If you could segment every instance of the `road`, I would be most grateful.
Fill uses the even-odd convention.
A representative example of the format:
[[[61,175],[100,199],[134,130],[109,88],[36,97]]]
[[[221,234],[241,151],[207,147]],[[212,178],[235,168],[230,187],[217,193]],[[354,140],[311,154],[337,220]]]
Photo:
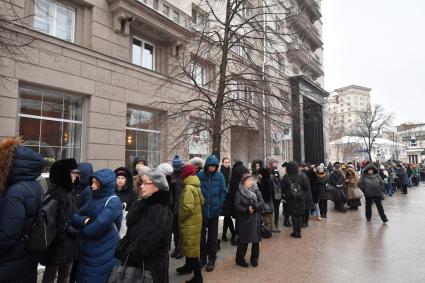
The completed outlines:
[[[286,228],[279,234],[274,234],[272,238],[263,240],[260,245],[260,258],[258,267],[243,268],[235,265],[234,260],[236,249],[228,243],[222,243],[215,270],[210,273],[203,271],[204,281],[209,283],[218,282],[240,283],[257,282],[364,282],[425,282],[425,186],[410,188],[408,196],[397,193],[392,197],[386,197],[384,208],[389,220],[388,224],[383,224],[374,206],[373,211],[372,221],[367,223],[364,214],[364,198],[362,202],[362,207],[357,211],[349,211],[345,214],[337,213],[332,210],[328,212],[328,218],[321,222],[317,221],[310,221],[309,227],[303,230],[303,239],[294,239],[289,236],[291,230]],[[184,264],[184,259],[178,260],[172,259],[170,270],[170,283],[187,281],[192,276],[178,276],[174,269]]]

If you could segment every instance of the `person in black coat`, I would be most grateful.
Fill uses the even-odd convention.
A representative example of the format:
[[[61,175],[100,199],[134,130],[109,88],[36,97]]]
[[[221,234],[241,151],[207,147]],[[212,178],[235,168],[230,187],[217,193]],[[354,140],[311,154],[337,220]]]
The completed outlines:
[[[292,216],[293,231],[291,234],[292,237],[297,238],[301,238],[301,229],[304,213],[305,215],[306,203],[306,199],[311,198],[311,191],[309,182],[307,176],[303,172],[299,172],[298,164],[293,161],[286,164],[286,170],[287,174],[282,178],[281,185],[282,190],[287,197],[288,207]]]
[[[181,159],[179,155],[175,155],[174,159],[172,161],[173,172],[171,176],[167,176],[167,180],[169,180],[169,186],[172,199],[171,207],[173,214],[173,229],[172,231],[174,243],[174,249],[172,253],[171,252],[171,257],[179,259],[183,257],[181,249],[180,237],[179,228],[179,219],[178,217],[179,213],[181,194],[184,186],[181,176],[182,171],[184,164],[183,160]]]
[[[133,204],[137,202],[137,196],[133,189],[133,177],[129,169],[128,169],[124,167],[120,167],[114,170],[114,172],[116,176],[116,192],[115,190],[116,195],[120,198],[125,208],[125,212],[129,210]]]
[[[65,159],[54,162],[51,168],[49,177],[50,185],[47,194],[58,201],[58,208],[56,218],[58,228],[58,232],[51,244],[41,258],[40,263],[46,266],[42,282],[54,282],[57,274],[57,282],[65,282],[69,281],[72,266],[74,261],[78,256],[78,231],[71,226],[72,215],[76,212],[74,189],[79,185],[79,172],[77,162],[73,159]]]
[[[234,214],[234,204],[232,204],[232,196],[228,193],[227,195],[221,211],[221,215],[224,216],[222,239],[225,243],[227,240],[227,230],[229,230],[231,234],[231,244],[236,246],[236,234],[232,218]],[[226,185],[229,191],[229,184],[231,175],[230,158],[224,157],[221,162],[220,172],[222,173],[225,179]]]
[[[231,174],[230,185],[229,183],[228,193],[227,197],[229,198],[229,202],[231,207],[232,213],[236,221],[235,222],[235,232],[237,236],[238,231],[238,227],[239,223],[234,204],[235,204],[235,197],[236,193],[239,188],[239,184],[241,180],[242,175],[246,173],[249,173],[249,171],[244,165],[242,161],[238,159],[235,159]]]
[[[154,283],[163,283],[168,282],[168,254],[170,243],[170,237],[172,229],[172,212],[169,206],[170,200],[170,194],[167,180],[165,175],[159,169],[155,168],[150,170],[147,175],[142,177],[141,192],[142,199],[137,202],[130,210],[127,217],[127,232],[123,239],[119,242],[116,252],[117,258],[123,263],[127,260],[127,266],[138,268],[142,268],[151,273]]]
[[[12,282],[33,283],[37,281],[37,258],[26,251],[22,238],[29,233],[33,222],[37,214],[37,207],[41,203],[43,194],[43,189],[35,179],[40,176],[44,166],[44,160],[40,154],[27,147],[20,146],[20,140],[16,138],[6,138],[0,144],[0,282]]]
[[[328,204],[328,200],[332,200],[332,195],[331,190],[329,184],[328,175],[326,171],[323,167],[319,166],[316,173],[317,176],[315,185],[313,186],[317,187],[313,190],[317,190],[319,193],[319,205],[321,217],[326,218],[327,218]]]
[[[271,230],[273,229],[273,216],[274,210],[273,201],[274,189],[272,185],[271,186],[271,182],[270,178],[271,178],[269,170],[268,170],[264,167],[259,170],[258,175],[259,173],[259,179],[258,186],[260,191],[262,195],[263,200],[265,204],[265,208],[263,211],[263,215],[265,222],[265,226]]]
[[[334,170],[330,173],[329,178],[329,185],[331,186],[333,193],[333,199],[335,203],[335,209],[339,211],[339,212],[346,213],[346,211],[344,205],[346,197],[345,194],[345,181],[346,183],[345,177],[339,162],[335,162],[334,165]]]
[[[245,261],[245,257],[249,243],[252,243],[252,248],[250,262],[253,267],[257,267],[259,258],[259,243],[261,240],[261,217],[264,204],[261,193],[258,189],[252,176],[250,173],[245,173],[241,179],[240,185],[235,197],[235,207],[237,211],[240,222],[239,229],[239,238],[235,261],[237,265],[244,267],[248,267],[248,263]]]
[[[308,227],[308,223],[310,216],[310,212],[314,207],[313,191],[309,191],[311,192],[306,195],[306,205],[305,214],[303,218],[303,227]],[[312,167],[308,164],[303,164],[300,169],[306,175],[310,185],[310,190],[312,187],[312,183],[313,185],[316,181],[316,177],[315,172]]]

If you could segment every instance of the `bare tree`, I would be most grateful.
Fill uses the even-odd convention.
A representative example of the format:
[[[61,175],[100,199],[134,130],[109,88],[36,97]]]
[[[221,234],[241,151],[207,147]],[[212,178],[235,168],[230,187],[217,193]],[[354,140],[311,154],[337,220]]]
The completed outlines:
[[[11,57],[23,56],[22,48],[29,45],[33,42],[33,38],[27,35],[22,31],[27,28],[26,18],[23,14],[23,9],[16,6],[13,0],[1,0],[0,25],[0,56]],[[0,63],[0,70],[9,67]]]
[[[174,77],[190,82],[193,86],[186,96],[182,95],[165,101],[160,101],[161,107],[167,109],[168,119],[182,119],[187,126],[183,127],[183,134],[203,130],[208,131],[211,135],[213,153],[219,156],[224,133],[234,127],[259,128],[267,132],[271,126],[281,129],[288,125],[291,111],[290,86],[285,74],[288,70],[286,48],[292,34],[283,32],[283,22],[300,13],[300,9],[288,8],[289,1],[267,0],[262,1],[244,0],[200,0],[192,16],[192,37],[181,40],[187,43],[183,50],[179,50],[178,59],[171,72]]]
[[[382,133],[390,128],[393,118],[393,114],[386,112],[384,108],[380,105],[374,105],[370,111],[361,112],[358,114],[359,118],[359,121],[355,130],[356,135],[362,138],[365,144],[370,162],[372,159],[371,152],[375,143],[376,138],[380,137]]]

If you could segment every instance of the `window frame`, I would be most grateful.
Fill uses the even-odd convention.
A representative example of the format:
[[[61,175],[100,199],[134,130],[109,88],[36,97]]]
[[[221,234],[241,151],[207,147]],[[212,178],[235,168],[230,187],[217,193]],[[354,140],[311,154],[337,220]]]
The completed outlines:
[[[61,143],[60,148],[61,150],[69,148],[70,149],[79,149],[79,158],[74,157],[77,161],[83,160],[83,155],[84,151],[83,147],[83,143],[85,136],[85,122],[86,100],[84,96],[73,94],[69,92],[56,90],[52,89],[29,85],[19,85],[18,92],[18,109],[17,113],[18,123],[18,132],[21,128],[21,118],[31,119],[35,119],[40,121],[40,125],[38,141],[38,152],[40,152],[42,147],[44,148],[46,146],[42,146],[42,133],[41,129],[43,121],[57,122],[61,122]],[[21,113],[22,99],[22,89],[25,89],[39,92],[42,96],[40,102],[40,115],[35,115],[31,114]],[[43,115],[44,97],[47,96],[60,96],[62,99],[62,118],[51,117]],[[80,141],[77,143],[79,147],[69,147],[63,146],[62,135],[63,137],[65,123],[81,125]],[[81,99],[81,120],[65,119],[63,116],[65,108],[65,98],[73,97]],[[37,145],[27,145],[31,148]],[[51,157],[44,157],[43,155],[43,159]],[[23,146],[27,146],[24,143]],[[56,146],[50,146],[53,147],[58,147]]]
[[[42,18],[36,15],[36,11],[38,6],[37,0],[35,0],[33,4],[33,15],[32,26],[35,31],[63,40],[67,42],[76,43],[76,37],[77,22],[78,8],[74,5],[61,1],[57,1],[53,2],[49,0],[41,0],[55,6],[55,16],[49,16],[49,33],[46,33],[40,30],[36,29],[36,24],[37,18]],[[57,30],[57,11],[59,6],[73,12],[72,27],[73,29],[71,33],[71,41],[57,36],[56,32]]]
[[[133,34],[132,38],[131,49],[131,63],[133,64],[149,70],[154,71],[156,70],[156,45],[152,43],[151,42],[141,38],[142,37],[134,36]],[[143,66],[143,52],[145,44],[151,45],[153,47],[152,62],[152,69]],[[133,58],[134,51],[133,48],[134,42],[133,44],[133,39],[135,39],[141,42],[142,46],[141,47],[142,50],[140,58],[141,61],[140,64],[134,63]]]

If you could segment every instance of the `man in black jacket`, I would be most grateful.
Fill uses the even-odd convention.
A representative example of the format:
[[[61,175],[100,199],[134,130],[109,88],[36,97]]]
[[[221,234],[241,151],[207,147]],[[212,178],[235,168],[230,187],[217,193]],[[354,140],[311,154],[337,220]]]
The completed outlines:
[[[345,196],[344,189],[345,183],[345,177],[340,166],[340,162],[335,162],[334,165],[334,169],[330,175],[329,178],[329,183],[332,188],[333,192],[333,199],[335,203],[335,209],[339,211],[339,212],[346,213],[345,206],[344,208]]]
[[[282,200],[282,192],[280,184],[281,181],[279,172],[277,169],[277,160],[273,158],[269,158],[267,161],[267,168],[269,172],[270,176],[270,180],[271,186],[273,189],[273,195],[274,217],[274,229],[272,229],[272,232],[276,233],[280,233],[281,231],[279,228],[280,205]]]
[[[228,192],[225,201],[221,211],[222,216],[224,216],[223,229],[222,236],[222,240],[226,242],[227,240],[227,230],[229,229],[231,233],[231,244],[236,246],[236,234],[232,218],[233,215],[235,215],[233,207],[234,207],[234,197],[232,202],[232,198]],[[226,185],[229,191],[229,185],[231,174],[230,159],[226,157],[222,159],[220,171],[223,175],[225,179]]]

